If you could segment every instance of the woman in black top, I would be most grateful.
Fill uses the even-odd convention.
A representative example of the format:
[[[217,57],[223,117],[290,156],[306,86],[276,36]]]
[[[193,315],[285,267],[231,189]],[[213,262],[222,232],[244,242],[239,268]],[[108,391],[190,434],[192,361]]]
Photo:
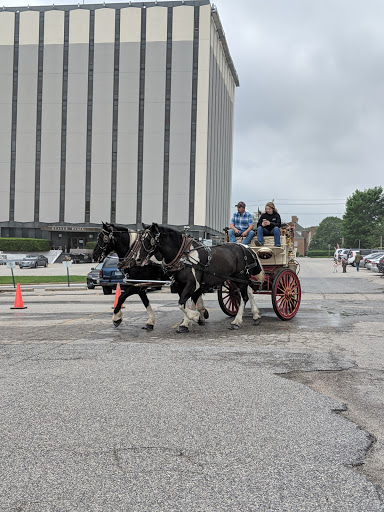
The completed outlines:
[[[281,219],[279,214],[273,202],[268,202],[265,208],[265,212],[260,217],[258,221],[257,228],[257,238],[258,242],[257,245],[264,245],[264,235],[269,236],[274,236],[274,245],[277,247],[281,247],[280,237],[280,233]]]

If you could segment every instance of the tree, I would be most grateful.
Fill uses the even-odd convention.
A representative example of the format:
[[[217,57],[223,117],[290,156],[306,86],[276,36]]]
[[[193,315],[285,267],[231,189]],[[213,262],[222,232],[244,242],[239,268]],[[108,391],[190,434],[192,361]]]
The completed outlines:
[[[338,244],[341,245],[341,231],[342,219],[335,217],[331,216],[325,218],[319,225],[316,230],[315,234],[311,241],[309,246],[309,250],[328,250],[329,243],[332,249]]]
[[[381,238],[384,234],[384,196],[382,187],[379,186],[362,191],[357,190],[346,200],[346,210],[343,217],[342,230],[342,234],[344,238],[344,247],[350,247],[373,248],[379,247],[381,242]]]

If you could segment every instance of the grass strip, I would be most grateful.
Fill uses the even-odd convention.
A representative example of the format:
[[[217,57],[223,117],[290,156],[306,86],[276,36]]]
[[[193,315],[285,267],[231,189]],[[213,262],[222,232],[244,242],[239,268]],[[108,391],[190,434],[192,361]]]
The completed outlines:
[[[67,276],[15,276],[15,283],[26,284],[42,284],[55,283],[67,283],[68,281]],[[78,283],[80,282],[86,284],[86,276],[76,276],[78,275],[69,277],[70,283]],[[12,276],[0,276],[0,284],[7,285],[13,285]]]

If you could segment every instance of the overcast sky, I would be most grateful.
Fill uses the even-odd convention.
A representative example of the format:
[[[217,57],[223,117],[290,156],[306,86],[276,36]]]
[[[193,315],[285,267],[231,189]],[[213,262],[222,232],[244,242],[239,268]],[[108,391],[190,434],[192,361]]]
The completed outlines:
[[[357,189],[362,190],[383,184],[384,142],[384,2],[380,0],[237,0],[215,0],[240,82],[236,92],[233,173],[233,206],[239,200],[245,200],[248,210],[255,211],[259,207],[263,209],[267,200],[273,200],[285,220],[296,214],[302,226],[316,225],[325,217],[331,215],[342,217],[346,199]]]
[[[246,201],[248,211],[253,212],[264,208],[266,202],[273,199],[284,220],[290,220],[292,215],[297,215],[302,226],[318,225],[324,217],[331,215],[342,217],[346,198],[357,189],[361,190],[384,184],[384,0],[215,0],[224,29],[232,57],[239,76],[240,87],[236,89],[234,135],[233,185],[232,207],[240,200]],[[43,5],[51,2],[30,0],[3,0],[4,5]],[[72,0],[56,0],[56,5],[78,3]]]

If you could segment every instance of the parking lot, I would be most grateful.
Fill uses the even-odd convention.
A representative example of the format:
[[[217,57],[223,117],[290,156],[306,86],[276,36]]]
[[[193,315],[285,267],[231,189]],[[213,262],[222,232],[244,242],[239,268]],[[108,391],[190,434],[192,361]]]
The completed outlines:
[[[113,296],[104,296],[100,289],[91,290],[81,287],[61,288],[46,286],[22,289],[26,310],[11,310],[15,293],[12,288],[0,294],[2,420],[2,478],[0,482],[0,509],[30,511],[126,511],[270,510],[337,511],[383,511],[384,453],[382,414],[384,403],[384,354],[383,333],[384,280],[377,274],[348,267],[347,274],[333,274],[332,260],[302,258],[300,275],[304,295],[298,315],[289,322],[280,321],[273,312],[269,295],[256,297],[262,314],[261,326],[254,327],[247,308],[242,328],[234,333],[228,329],[231,320],[220,311],[215,293],[204,298],[211,317],[203,328],[195,324],[188,335],[177,335],[175,329],[182,318],[174,296],[167,288],[149,295],[157,321],[154,332],[142,331],[147,316],[137,297],[128,299],[120,328],[112,327]],[[67,275],[62,265],[54,265],[36,270],[41,275]],[[92,264],[73,265],[70,270],[85,276]],[[32,270],[16,270],[21,275]]]

